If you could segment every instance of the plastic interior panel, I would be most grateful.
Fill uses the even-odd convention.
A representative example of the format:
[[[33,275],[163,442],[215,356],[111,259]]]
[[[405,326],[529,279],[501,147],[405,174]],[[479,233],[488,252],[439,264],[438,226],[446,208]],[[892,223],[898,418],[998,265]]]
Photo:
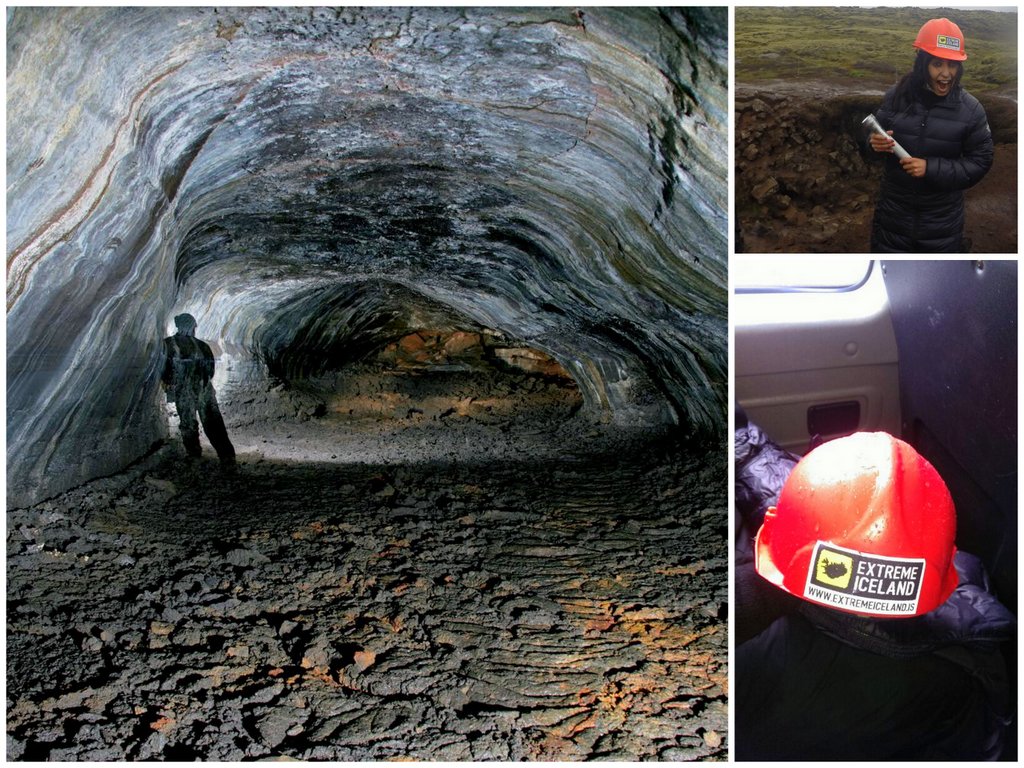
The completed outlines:
[[[808,447],[807,411],[812,407],[855,399],[861,406],[860,430],[884,430],[899,436],[901,428],[897,350],[882,273],[876,264],[864,285],[849,291],[755,293],[734,295],[730,310],[734,314],[735,396],[748,412],[749,417],[787,449],[802,454]]]
[[[736,397],[747,411],[749,418],[760,426],[777,442],[789,451],[802,455],[807,449],[811,437],[807,428],[807,410],[814,406],[854,400],[860,404],[860,422],[857,429],[867,431],[886,431],[897,435],[900,430],[900,413],[897,399],[898,373],[894,365],[859,366],[852,378],[848,369],[841,368],[823,369],[744,377],[736,376]],[[840,435],[826,433],[822,438],[829,439]]]

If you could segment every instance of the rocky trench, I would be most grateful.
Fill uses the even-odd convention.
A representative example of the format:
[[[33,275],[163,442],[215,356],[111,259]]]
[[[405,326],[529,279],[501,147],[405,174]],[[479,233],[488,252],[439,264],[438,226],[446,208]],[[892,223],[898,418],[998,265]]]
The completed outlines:
[[[234,430],[241,462],[236,474],[222,474],[211,456],[189,464],[176,443],[165,445],[125,472],[95,481],[31,507],[9,510],[7,533],[7,652],[8,758],[13,760],[282,759],[331,760],[644,760],[727,758],[727,574],[724,451],[664,437],[626,442],[589,432],[530,438],[526,429],[503,461],[487,460],[499,437],[481,442],[481,424],[437,422],[433,445],[463,446],[426,455],[421,448],[363,457],[363,461],[291,460],[305,424],[318,441],[355,439],[328,418],[311,418],[258,433]],[[405,439],[395,430],[382,445]]]
[[[885,90],[856,90],[833,83],[813,82],[775,82],[761,86],[736,84],[736,252],[859,253],[870,249],[870,226],[883,168],[860,143],[866,139],[860,121],[878,108]],[[1017,160],[1016,93],[981,95],[993,134],[996,155],[991,170],[981,182],[966,193],[966,235],[971,253],[1016,253]]]

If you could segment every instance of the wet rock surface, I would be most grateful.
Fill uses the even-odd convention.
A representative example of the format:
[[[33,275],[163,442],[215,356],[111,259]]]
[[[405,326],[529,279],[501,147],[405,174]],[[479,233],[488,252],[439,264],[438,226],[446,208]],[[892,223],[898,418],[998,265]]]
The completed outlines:
[[[7,693],[8,759],[91,760],[191,759],[430,760],[724,759],[727,754],[727,570],[724,449],[566,431],[558,443],[521,432],[507,460],[492,461],[501,430],[482,443],[479,425],[448,425],[433,446],[469,445],[473,450],[396,448],[410,433],[391,434],[392,454],[365,453],[363,462],[283,461],[295,453],[283,431],[234,434],[242,462],[236,474],[223,474],[211,457],[187,464],[177,445],[166,446],[123,473],[91,483],[37,505],[8,511]],[[326,432],[328,421],[309,420]]]
[[[16,8],[8,16],[8,757],[19,760],[696,758],[725,756],[726,577],[724,427],[727,393],[728,15],[725,8],[81,8]],[[160,382],[162,340],[186,311],[216,355],[215,386],[241,466],[223,476],[212,459],[185,465]]]
[[[578,385],[584,409],[594,420],[671,427],[711,439],[722,432],[727,393],[728,15],[725,8],[398,8],[35,7],[13,9],[8,19],[8,495],[22,507],[130,465],[166,435],[160,415],[160,339],[174,332],[172,317],[186,311],[198,319],[197,335],[218,349],[218,371],[288,377],[337,369],[423,330],[470,336],[493,333],[557,363]],[[220,396],[252,382],[214,378]]]

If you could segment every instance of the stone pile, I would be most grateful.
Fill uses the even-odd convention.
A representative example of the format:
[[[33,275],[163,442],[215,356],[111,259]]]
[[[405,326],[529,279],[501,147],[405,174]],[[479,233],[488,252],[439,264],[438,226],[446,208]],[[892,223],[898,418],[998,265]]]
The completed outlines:
[[[870,212],[879,177],[879,165],[866,160],[859,147],[860,131],[852,126],[852,117],[862,111],[864,115],[874,109],[881,94],[834,97],[827,104],[816,103],[809,97],[795,99],[789,90],[782,92],[745,87],[736,89],[736,147],[737,211],[744,211],[739,225],[745,251],[859,251],[858,238],[867,243],[864,214]]]
[[[331,443],[336,432],[357,429],[361,438],[408,429],[432,429],[440,424],[500,426],[505,431],[547,429],[572,419],[582,407],[582,397],[572,378],[521,372],[523,366],[536,362],[543,369],[552,363],[525,357],[516,365],[503,370],[490,365],[393,365],[377,363],[353,364],[342,369],[295,382],[282,382],[268,386],[260,382],[248,388],[235,387],[221,402],[229,428],[271,430],[281,426],[287,432],[291,423],[321,422],[319,430]],[[168,408],[169,419],[174,420],[173,408]],[[305,425],[307,435],[316,425]]]

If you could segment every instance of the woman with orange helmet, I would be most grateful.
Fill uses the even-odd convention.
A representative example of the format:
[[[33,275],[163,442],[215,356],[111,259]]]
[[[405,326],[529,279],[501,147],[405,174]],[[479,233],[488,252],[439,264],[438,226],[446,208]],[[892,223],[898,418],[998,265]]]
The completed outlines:
[[[869,143],[875,152],[888,154],[872,227],[872,252],[964,252],[964,190],[980,182],[993,162],[993,143],[985,111],[979,101],[960,86],[967,54],[965,38],[959,26],[945,18],[928,20],[920,29],[913,44],[918,52],[912,69],[886,95],[876,117],[891,138],[873,132]],[[892,152],[894,138],[911,156],[899,159]]]
[[[741,760],[920,760],[995,759],[1000,756],[1011,711],[1006,664],[999,647],[1015,634],[1015,617],[991,594],[981,560],[955,548],[956,514],[950,493],[935,468],[907,443],[885,433],[858,433],[819,445],[793,466],[782,453],[772,460],[790,473],[751,542],[755,574],[785,593],[784,613],[757,635],[736,647],[732,707],[735,713],[735,757]],[[737,466],[737,490],[752,487],[746,466]],[[742,585],[741,558],[738,553],[735,584]]]

